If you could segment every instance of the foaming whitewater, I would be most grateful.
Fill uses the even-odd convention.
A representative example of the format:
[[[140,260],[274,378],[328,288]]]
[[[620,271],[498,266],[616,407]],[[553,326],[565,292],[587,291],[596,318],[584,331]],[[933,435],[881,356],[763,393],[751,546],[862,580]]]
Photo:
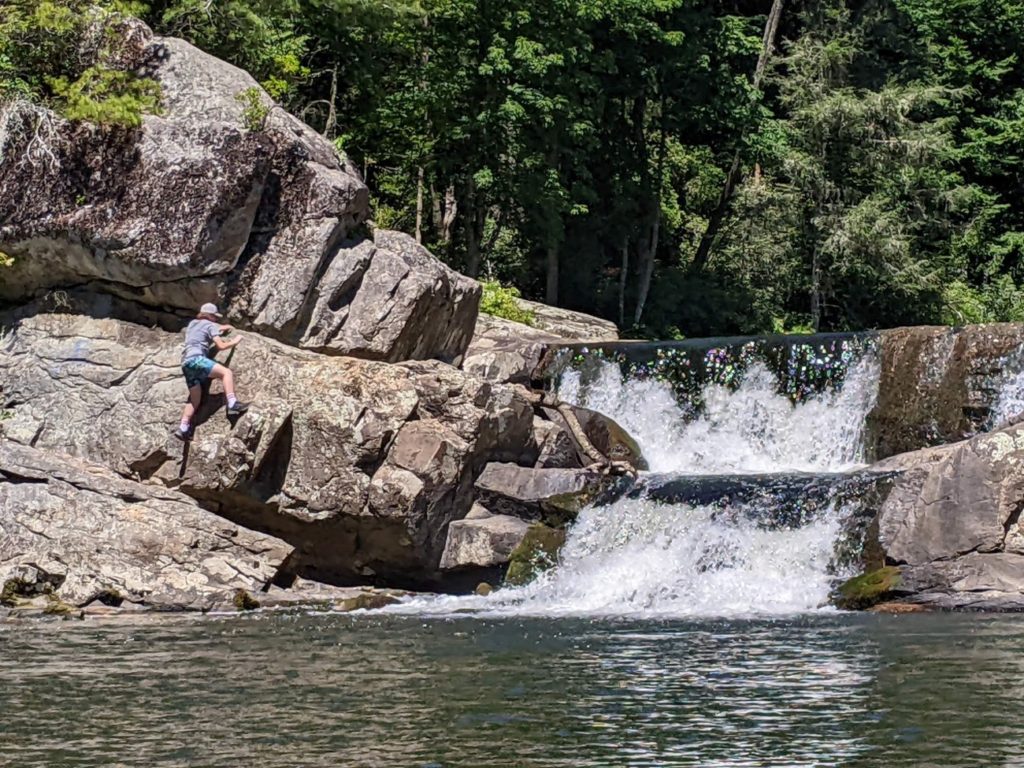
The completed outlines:
[[[876,355],[864,355],[849,368],[840,387],[823,391],[795,404],[779,390],[778,380],[761,361],[752,364],[735,390],[717,383],[707,383],[702,392],[703,407],[699,410],[680,404],[670,384],[656,379],[625,378],[618,364],[599,361],[596,375],[584,384],[579,370],[565,371],[557,392],[562,399],[604,413],[618,422],[637,440],[652,471],[694,474],[758,473],[788,471],[821,472],[848,470],[864,463],[863,440],[866,416],[876,401],[880,368]]]
[[[526,587],[501,589],[488,596],[418,598],[388,609],[392,612],[448,615],[461,612],[539,616],[722,617],[792,614],[826,608],[830,590],[845,573],[836,553],[860,502],[860,490],[845,494],[840,488],[864,462],[865,419],[875,403],[880,376],[877,348],[868,338],[820,337],[794,340],[726,340],[726,346],[670,345],[603,351],[575,350],[557,385],[560,398],[611,416],[636,439],[652,471],[663,476],[641,478],[641,488],[613,503],[584,509],[569,530],[557,564]],[[761,487],[776,489],[768,493],[738,491]]]
[[[841,534],[844,508],[838,503],[809,524],[791,530],[758,525],[743,515],[728,514],[718,507],[663,504],[648,499],[624,498],[610,505],[585,509],[570,530],[557,566],[525,587],[500,590],[487,597],[420,598],[391,608],[392,612],[445,615],[467,612],[504,615],[678,618],[693,617],[732,617],[793,614],[825,607],[834,578],[834,543]]]

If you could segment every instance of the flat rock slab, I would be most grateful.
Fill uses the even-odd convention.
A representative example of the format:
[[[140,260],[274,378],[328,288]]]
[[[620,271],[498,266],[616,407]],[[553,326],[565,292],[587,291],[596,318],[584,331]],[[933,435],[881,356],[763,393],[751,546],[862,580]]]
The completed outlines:
[[[72,606],[85,606],[97,600],[110,603],[126,602],[153,608],[204,610],[231,597],[237,590],[258,591],[270,583],[292,551],[292,547],[278,539],[244,529],[200,508],[193,500],[177,492],[120,478],[108,470],[62,455],[0,440],[0,584],[8,585],[8,595],[48,592],[59,602]]]
[[[559,525],[572,519],[578,511],[616,485],[618,480],[586,469],[528,468],[509,463],[489,463],[476,481],[477,497],[480,503],[495,514],[507,515],[533,521],[545,520]]]
[[[450,524],[447,542],[440,564],[443,570],[478,567],[487,568],[506,564],[529,530],[529,523],[517,517],[506,515],[477,515]]]

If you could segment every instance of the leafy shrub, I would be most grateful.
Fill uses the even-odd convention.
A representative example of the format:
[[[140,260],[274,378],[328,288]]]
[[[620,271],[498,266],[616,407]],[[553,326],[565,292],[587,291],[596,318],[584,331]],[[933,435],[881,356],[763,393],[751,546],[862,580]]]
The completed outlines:
[[[535,317],[533,312],[525,308],[517,301],[520,297],[519,290],[511,286],[506,287],[496,280],[490,280],[482,282],[483,290],[480,306],[480,311],[487,314],[531,326],[535,325]]]
[[[38,0],[4,4],[0,17],[0,103],[24,99],[51,107],[69,119],[132,127],[139,125],[143,114],[158,111],[159,83],[125,70],[118,44],[121,39],[120,28],[128,14],[137,13],[143,8],[140,4],[121,0]]]
[[[261,89],[254,86],[237,93],[235,98],[243,105],[243,121],[246,128],[252,132],[263,131],[270,108],[263,100]]]

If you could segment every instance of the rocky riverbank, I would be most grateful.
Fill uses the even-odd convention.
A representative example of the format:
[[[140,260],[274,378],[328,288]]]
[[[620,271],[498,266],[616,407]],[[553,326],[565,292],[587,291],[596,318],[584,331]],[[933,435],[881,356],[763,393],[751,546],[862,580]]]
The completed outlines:
[[[177,39],[155,37],[140,23],[130,23],[119,44],[125,68],[144,68],[161,84],[162,110],[133,132],[47,118],[47,156],[28,153],[29,133],[10,133],[0,163],[0,249],[15,261],[3,271],[0,362],[4,414],[0,427],[0,577],[5,605],[71,611],[108,606],[183,610],[306,600],[308,580],[328,585],[316,600],[346,601],[328,590],[356,585],[467,590],[483,578],[498,580],[530,524],[537,493],[523,501],[523,522],[515,516],[515,488],[478,488],[489,467],[515,467],[522,487],[559,498],[593,493],[612,482],[608,475],[586,469],[598,444],[609,458],[642,465],[634,443],[600,415],[557,408],[527,388],[529,372],[516,376],[484,363],[459,368],[473,337],[479,342],[505,321],[478,321],[480,284],[449,269],[407,235],[369,227],[369,195],[359,175],[329,143],[277,107],[247,74]],[[227,358],[252,409],[240,418],[226,420],[217,384],[205,400],[192,441],[182,445],[169,436],[185,394],[179,367],[180,329],[202,301],[216,301],[245,337]],[[615,336],[614,326],[586,316],[535,307],[545,341],[558,341],[559,334]],[[255,89],[269,110],[261,129],[248,125],[237,95]],[[474,525],[501,535],[480,537],[467,555],[467,533]],[[508,503],[492,515],[483,505],[485,492]],[[8,125],[32,118],[6,105]]]

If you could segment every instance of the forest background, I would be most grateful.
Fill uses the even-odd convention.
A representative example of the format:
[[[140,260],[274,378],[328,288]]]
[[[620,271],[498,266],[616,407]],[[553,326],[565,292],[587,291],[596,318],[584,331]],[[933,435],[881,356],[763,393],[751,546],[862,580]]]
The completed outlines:
[[[433,0],[8,0],[0,5],[0,106],[18,99],[49,103],[71,118],[134,125],[142,112],[159,110],[158,88],[79,54],[84,27],[118,12],[139,15],[159,33],[180,36],[252,73],[278,103],[319,130],[361,169],[373,194],[375,223],[412,233],[448,264],[468,274],[516,287],[524,296],[614,319],[629,335],[665,338],[745,333],[876,328],[907,324],[1024,320],[1024,0]]]

